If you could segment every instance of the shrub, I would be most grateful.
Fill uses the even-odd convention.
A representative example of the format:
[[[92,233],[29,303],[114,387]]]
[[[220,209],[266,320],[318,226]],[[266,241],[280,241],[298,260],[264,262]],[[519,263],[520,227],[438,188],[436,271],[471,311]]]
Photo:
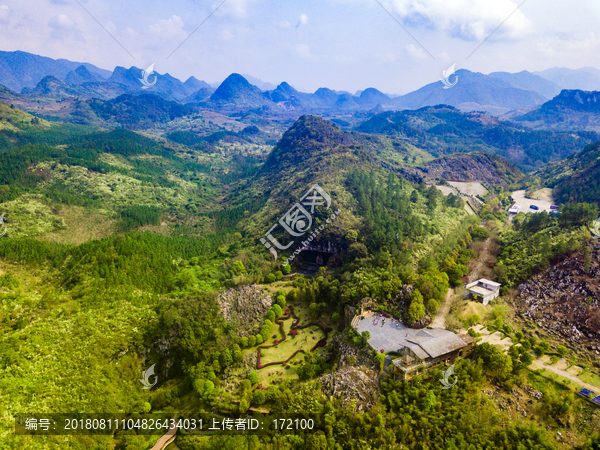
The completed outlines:
[[[255,338],[256,340],[256,345],[261,345],[263,342],[263,338],[261,334],[257,334]]]
[[[248,342],[248,347],[254,347],[256,344],[256,337],[254,336],[250,336],[247,338]]]
[[[562,357],[564,357],[567,353],[568,351],[566,347],[562,345],[559,345],[557,348],[557,353]]]
[[[254,392],[252,402],[255,405],[262,405],[265,403],[266,399],[265,393],[261,390],[259,389],[255,391]]]
[[[283,312],[282,307],[278,304],[276,304],[271,307],[271,310],[275,313],[275,317],[279,317],[281,316]]]
[[[276,298],[277,305],[278,305],[282,308],[284,308],[286,306],[286,302],[285,295],[278,295]]]
[[[250,381],[252,385],[257,384],[258,384],[259,380],[259,378],[256,372],[250,372],[247,377],[248,380]]]

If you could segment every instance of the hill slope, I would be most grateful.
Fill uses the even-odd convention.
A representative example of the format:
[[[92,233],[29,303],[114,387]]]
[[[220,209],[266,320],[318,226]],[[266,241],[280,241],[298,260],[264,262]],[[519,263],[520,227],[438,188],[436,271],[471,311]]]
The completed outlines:
[[[561,93],[535,110],[518,117],[513,118],[514,121],[535,129],[546,128],[565,131],[570,130],[583,130],[600,131],[600,91],[564,90]]]
[[[535,174],[548,186],[553,188],[553,195],[557,202],[563,203],[572,202],[580,202],[597,203],[600,207],[600,141],[587,146],[580,152],[564,160],[554,164],[549,165]]]
[[[509,122],[496,119],[480,113],[463,113],[450,106],[439,105],[435,107],[428,107],[413,111],[388,112],[376,115],[359,125],[356,130],[366,133],[381,134],[396,136],[436,156],[460,152],[484,151],[497,154],[517,165],[523,170],[537,169],[550,161],[561,159],[574,153],[600,136],[596,133],[582,132],[571,133],[540,130],[529,130]]]

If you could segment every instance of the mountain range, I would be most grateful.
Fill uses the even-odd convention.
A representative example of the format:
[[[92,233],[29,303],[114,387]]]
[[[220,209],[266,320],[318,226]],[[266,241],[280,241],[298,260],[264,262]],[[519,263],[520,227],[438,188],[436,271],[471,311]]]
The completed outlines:
[[[487,75],[462,69],[450,76],[450,82],[457,81],[455,86],[444,90],[441,82],[433,82],[403,96],[393,97],[371,87],[352,94],[323,87],[312,93],[299,92],[285,81],[276,86],[248,75],[231,74],[216,88],[192,76],[184,82],[168,74],[151,73],[148,78],[149,87],[145,89],[141,82],[143,70],[135,67],[117,67],[111,72],[87,63],[74,62],[61,59],[56,60],[20,51],[12,52],[0,52],[0,84],[30,100],[52,99],[74,97],[110,100],[126,93],[134,95],[149,93],[181,103],[196,103],[215,108],[247,108],[266,107],[287,110],[309,111],[332,110],[343,112],[369,110],[379,107],[384,110],[416,109],[420,107],[446,104],[465,111],[484,110],[493,115],[500,115],[515,110],[529,111],[552,99],[565,89],[600,90],[600,70],[589,68],[574,70],[562,68],[554,68],[539,72],[522,71],[518,73],[494,72]]]

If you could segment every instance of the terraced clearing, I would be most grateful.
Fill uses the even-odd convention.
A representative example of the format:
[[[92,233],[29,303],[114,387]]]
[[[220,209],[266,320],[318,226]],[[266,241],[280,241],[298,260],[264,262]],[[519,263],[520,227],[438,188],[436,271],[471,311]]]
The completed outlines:
[[[272,334],[264,343],[259,346],[261,369],[256,369],[262,384],[269,384],[271,380],[284,377],[294,377],[297,375],[296,368],[303,361],[303,352],[308,352],[315,347],[317,343],[328,336],[317,325],[307,326],[310,320],[306,308],[298,308],[293,310],[298,318],[296,330],[298,332],[294,338],[291,333],[292,326],[295,321],[290,314],[287,319],[283,316],[277,319],[282,323],[286,338],[284,341],[280,342],[275,347],[263,348],[266,346],[272,345],[283,338],[279,325],[275,324]],[[264,365],[289,360],[289,370],[283,364]],[[257,352],[256,347],[250,351]],[[291,358],[296,351],[298,353]],[[292,309],[288,307],[287,310]]]

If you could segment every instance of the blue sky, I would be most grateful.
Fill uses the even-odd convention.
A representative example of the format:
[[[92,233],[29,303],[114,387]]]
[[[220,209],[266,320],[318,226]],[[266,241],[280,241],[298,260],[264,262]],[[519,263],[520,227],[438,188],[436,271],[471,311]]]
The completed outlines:
[[[497,71],[543,70],[552,67],[599,67],[600,41],[596,25],[600,22],[600,2],[593,0],[564,1],[558,0],[456,0],[302,0],[291,2],[268,0],[226,0],[202,26],[193,32],[223,0],[126,1],[100,0],[37,0],[32,9],[32,2],[17,0],[0,0],[0,31],[3,35],[1,50],[21,50],[50,57],[89,62],[111,71],[116,66],[145,68],[154,62],[156,72],[170,74],[184,80],[193,75],[208,82],[219,82],[232,72],[245,73],[273,83],[286,81],[303,91],[313,91],[323,86],[352,92],[372,86],[388,93],[405,93],[439,79],[443,70],[456,62],[456,67],[486,73]]]

